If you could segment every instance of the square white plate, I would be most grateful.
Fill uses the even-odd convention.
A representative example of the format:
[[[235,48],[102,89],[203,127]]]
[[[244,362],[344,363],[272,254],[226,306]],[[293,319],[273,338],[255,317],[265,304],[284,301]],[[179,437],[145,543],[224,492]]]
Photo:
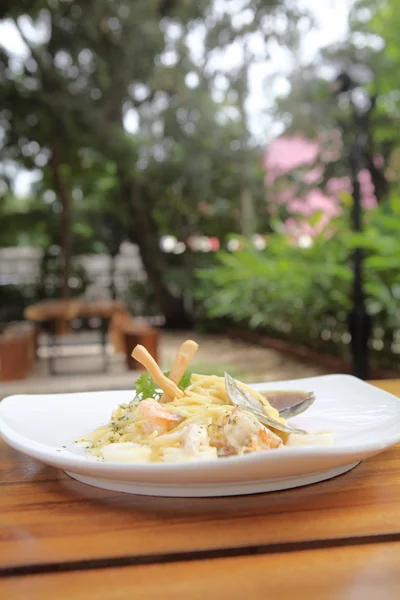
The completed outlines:
[[[166,464],[134,464],[103,462],[88,455],[83,448],[74,444],[74,440],[108,421],[114,408],[119,404],[130,401],[134,395],[133,390],[64,394],[32,395],[17,395],[6,398],[0,404],[0,433],[6,442],[14,448],[42,462],[62,469],[72,477],[90,485],[123,492],[163,496],[215,496],[244,494],[280,490],[321,481],[345,472],[360,462],[400,442],[400,400],[388,393],[348,375],[329,375],[320,377],[280,382],[251,384],[257,390],[280,389],[303,389],[316,393],[316,401],[306,413],[290,420],[291,424],[310,431],[329,431],[334,433],[334,445],[327,447],[293,447],[212,461]]]

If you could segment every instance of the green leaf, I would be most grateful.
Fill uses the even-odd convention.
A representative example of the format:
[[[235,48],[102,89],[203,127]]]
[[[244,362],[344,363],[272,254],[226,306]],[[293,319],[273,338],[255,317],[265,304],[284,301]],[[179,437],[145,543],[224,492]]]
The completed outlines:
[[[160,394],[157,391],[155,383],[149,373],[145,372],[140,376],[136,382],[135,386],[136,390],[136,397],[140,396],[140,399],[153,398],[158,398]]]
[[[191,374],[189,373],[185,373],[179,383],[179,387],[183,390],[185,390],[191,383]]]
[[[136,397],[139,397],[140,400],[149,398],[158,399],[160,396],[160,392],[156,385],[154,381],[147,371],[140,376],[136,382],[135,386],[136,392]],[[191,373],[185,373],[179,383],[178,387],[183,390],[190,385],[191,381]],[[169,378],[169,372],[165,372],[164,375]]]

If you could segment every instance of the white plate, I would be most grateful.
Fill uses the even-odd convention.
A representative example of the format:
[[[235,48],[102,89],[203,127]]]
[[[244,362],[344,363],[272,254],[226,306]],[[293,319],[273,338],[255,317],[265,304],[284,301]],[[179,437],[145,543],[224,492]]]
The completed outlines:
[[[317,399],[307,412],[291,420],[292,424],[310,431],[330,430],[336,436],[332,447],[297,447],[221,459],[216,461],[150,465],[103,462],[88,456],[83,448],[74,444],[74,440],[109,420],[112,411],[116,405],[132,400],[133,390],[125,391],[38,395],[17,395],[6,398],[0,404],[0,433],[6,442],[16,449],[47,464],[63,469],[71,477],[93,486],[130,493],[163,496],[199,497],[247,494],[285,489],[322,481],[348,471],[361,461],[376,454],[400,441],[400,402],[398,398],[353,377],[345,375],[330,375],[320,377],[281,382],[253,384],[257,390],[278,389],[302,389],[314,391]]]

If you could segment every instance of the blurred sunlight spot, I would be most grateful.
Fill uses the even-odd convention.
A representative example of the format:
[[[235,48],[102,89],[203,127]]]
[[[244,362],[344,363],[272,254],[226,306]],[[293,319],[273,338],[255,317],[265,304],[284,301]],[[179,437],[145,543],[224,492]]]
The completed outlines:
[[[18,19],[18,24],[23,34],[27,39],[30,42],[40,45],[48,42],[50,38],[50,13],[46,10],[41,10],[38,17],[35,21],[30,17],[26,15],[20,16]]]
[[[372,343],[373,349],[380,351],[384,348],[384,344],[383,340],[374,340]]]
[[[310,248],[313,244],[313,240],[311,236],[309,235],[304,234],[299,236],[298,245],[301,248],[305,248],[303,249]]]
[[[233,252],[238,251],[241,245],[239,240],[235,239],[232,239],[227,242],[227,249],[231,252]]]
[[[263,236],[259,234],[255,234],[252,238],[253,243],[254,247],[258,250],[263,250],[266,248],[267,244],[264,236]]]
[[[159,59],[162,65],[169,67],[175,66],[177,64],[178,60],[178,54],[174,51],[176,50],[167,50],[160,55]]]
[[[194,71],[190,71],[185,77],[185,83],[189,88],[194,89],[194,88],[199,87],[198,86],[200,82],[199,76]]]
[[[178,244],[177,238],[175,236],[167,235],[168,236],[163,236],[160,240],[160,249],[164,252],[169,253],[173,252],[176,247]]]
[[[11,19],[6,19],[0,23],[0,44],[10,55],[19,57],[20,58],[26,58],[29,54],[28,49],[20,34]]]
[[[72,196],[75,201],[77,201],[82,200],[83,196],[83,192],[82,191],[79,187],[75,187],[72,191]]]
[[[49,158],[49,156],[48,152],[42,151],[35,156],[34,160],[35,164],[38,168],[42,168],[46,166],[48,162]]]
[[[139,117],[136,111],[132,108],[127,110],[123,117],[123,125],[125,130],[129,133],[134,134],[138,132],[139,126]]]
[[[54,59],[54,65],[61,70],[64,70],[71,66],[73,63],[70,53],[64,50],[60,50],[55,54]]]
[[[91,95],[92,100],[98,100],[101,98],[102,94],[99,88],[92,88],[90,92],[90,97]]]
[[[251,24],[254,18],[254,11],[249,8],[244,8],[246,9],[236,12],[232,17],[232,24],[234,28],[238,30],[242,28],[243,26]]]
[[[43,199],[46,204],[52,204],[56,199],[56,195],[54,191],[49,189],[47,190],[45,190],[42,195]]]
[[[150,92],[149,88],[146,85],[142,84],[131,84],[128,88],[129,94],[135,99],[140,102],[144,101],[146,99]]]
[[[186,123],[183,127],[184,130],[186,134],[191,135],[195,132],[196,128],[194,124],[192,123]]]
[[[174,254],[179,255],[185,252],[186,248],[186,246],[184,242],[178,242],[173,250],[173,252]]]

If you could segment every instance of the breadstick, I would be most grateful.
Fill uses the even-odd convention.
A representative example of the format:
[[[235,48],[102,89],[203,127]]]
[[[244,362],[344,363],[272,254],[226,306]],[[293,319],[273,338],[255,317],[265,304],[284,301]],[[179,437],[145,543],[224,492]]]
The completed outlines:
[[[144,347],[140,345],[137,345],[132,352],[131,356],[145,367],[155,382],[171,400],[184,395],[177,385],[169,379],[165,377],[161,370],[154,359]]]
[[[197,351],[199,347],[197,343],[191,340],[186,340],[181,346],[174,361],[170,371],[169,378],[172,381],[178,385],[187,368],[191,360]],[[165,393],[161,398],[160,402],[167,402],[168,398]]]

